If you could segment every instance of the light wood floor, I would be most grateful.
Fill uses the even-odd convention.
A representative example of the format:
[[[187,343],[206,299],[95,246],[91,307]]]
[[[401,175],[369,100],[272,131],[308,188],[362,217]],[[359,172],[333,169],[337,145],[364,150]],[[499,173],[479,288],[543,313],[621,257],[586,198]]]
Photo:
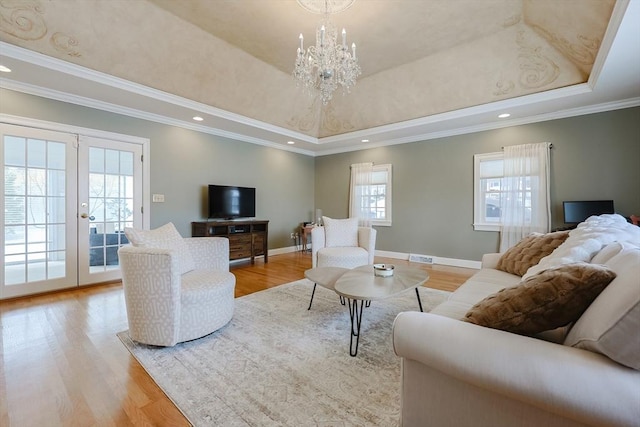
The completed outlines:
[[[122,286],[115,283],[0,302],[0,324],[2,331],[0,346],[0,426],[126,426],[130,425],[153,426],[181,426],[190,424],[116,337],[116,333],[128,329]],[[310,253],[295,252],[270,257],[267,265],[259,259],[254,266],[248,263],[231,266],[237,279],[236,296],[241,296],[303,278],[305,270],[311,267]],[[429,287],[445,290],[454,290],[476,271],[469,269],[413,264],[430,271]],[[410,263],[403,261],[377,258],[375,262]]]

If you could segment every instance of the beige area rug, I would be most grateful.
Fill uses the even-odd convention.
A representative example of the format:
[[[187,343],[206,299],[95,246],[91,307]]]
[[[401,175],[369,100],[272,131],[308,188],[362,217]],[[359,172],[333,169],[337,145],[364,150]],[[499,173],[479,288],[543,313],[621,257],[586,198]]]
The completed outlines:
[[[126,331],[117,335],[157,383],[195,426],[394,426],[399,424],[400,359],[393,353],[391,331],[394,318],[400,311],[419,311],[416,296],[412,290],[393,298],[374,302],[364,310],[360,342],[357,357],[349,357],[349,337],[350,323],[347,306],[341,305],[335,293],[318,286],[311,311],[307,310],[313,284],[304,279],[236,299],[235,314],[230,323],[220,330],[200,339],[166,348],[143,345],[133,342]],[[448,292],[419,288],[423,306],[426,311],[448,298]]]

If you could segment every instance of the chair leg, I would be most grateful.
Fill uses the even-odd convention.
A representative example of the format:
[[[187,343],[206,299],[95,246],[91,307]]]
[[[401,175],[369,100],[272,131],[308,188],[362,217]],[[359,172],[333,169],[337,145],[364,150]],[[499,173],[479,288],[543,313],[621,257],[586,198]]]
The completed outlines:
[[[344,307],[346,304],[346,303],[345,299],[341,294],[340,297],[340,302]]]
[[[315,282],[313,288],[311,297],[310,302],[308,309],[309,311],[311,308],[312,304],[316,288],[317,284]]]

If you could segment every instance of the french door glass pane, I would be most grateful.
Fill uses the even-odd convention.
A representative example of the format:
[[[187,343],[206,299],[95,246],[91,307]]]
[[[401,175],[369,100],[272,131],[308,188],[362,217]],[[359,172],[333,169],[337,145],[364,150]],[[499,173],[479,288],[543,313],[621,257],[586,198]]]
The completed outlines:
[[[90,272],[93,273],[118,268],[117,250],[124,244],[128,243],[124,234],[124,227],[132,224],[133,208],[133,165],[134,157],[132,152],[94,147],[89,148],[89,209],[90,229],[89,240],[90,262]]]
[[[39,139],[33,139],[7,135],[3,138],[4,162],[4,202],[5,210],[4,221],[5,237],[4,241],[5,285],[12,285],[64,277],[65,271],[65,205],[65,143]]]

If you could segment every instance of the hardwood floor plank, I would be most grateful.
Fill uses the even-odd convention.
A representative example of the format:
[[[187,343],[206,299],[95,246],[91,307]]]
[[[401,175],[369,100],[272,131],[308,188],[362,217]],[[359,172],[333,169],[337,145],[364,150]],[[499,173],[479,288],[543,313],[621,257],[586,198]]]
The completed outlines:
[[[122,344],[115,334],[128,329],[124,298],[121,283],[99,285],[0,302],[0,325],[2,332],[0,345],[0,426],[15,426],[188,426],[188,421]],[[270,256],[267,264],[260,257],[253,265],[248,262],[233,263],[230,269],[236,277],[236,298],[303,278],[305,270],[311,268],[311,256],[309,251]],[[425,286],[449,291],[454,290],[476,271],[471,269],[415,264],[394,259],[376,258],[376,262],[415,265],[429,272],[430,279]]]

